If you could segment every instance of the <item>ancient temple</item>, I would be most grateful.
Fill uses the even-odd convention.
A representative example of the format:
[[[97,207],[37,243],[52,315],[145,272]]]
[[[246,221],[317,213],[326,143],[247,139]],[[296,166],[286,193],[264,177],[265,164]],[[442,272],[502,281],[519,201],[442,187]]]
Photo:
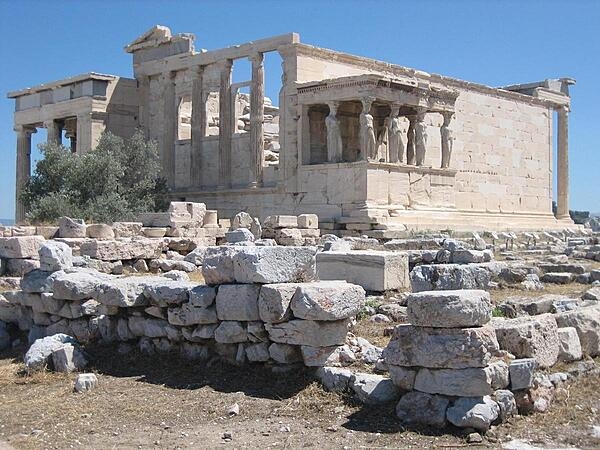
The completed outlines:
[[[133,55],[134,79],[91,73],[9,93],[15,100],[15,130],[17,134],[17,191],[30,177],[31,133],[46,127],[48,141],[65,142],[78,154],[92,149],[104,129],[126,137],[138,127],[158,142],[164,176],[168,179],[173,200],[203,201],[223,217],[244,210],[262,218],[274,214],[318,213],[322,228],[379,237],[393,237],[395,231],[408,229],[549,229],[573,226],[568,208],[568,115],[570,107],[569,86],[575,81],[568,78],[495,88],[303,44],[295,33],[258,40],[215,51],[195,51],[193,34],[172,35],[168,27],[155,26],[124,49]],[[281,58],[281,89],[275,102],[265,97],[265,57],[273,52]],[[244,59],[251,65],[251,77],[247,81],[232,83],[234,62]],[[552,215],[553,180],[557,177],[557,216]],[[17,220],[24,220],[25,210],[17,200]],[[553,167],[555,134],[558,165]]]

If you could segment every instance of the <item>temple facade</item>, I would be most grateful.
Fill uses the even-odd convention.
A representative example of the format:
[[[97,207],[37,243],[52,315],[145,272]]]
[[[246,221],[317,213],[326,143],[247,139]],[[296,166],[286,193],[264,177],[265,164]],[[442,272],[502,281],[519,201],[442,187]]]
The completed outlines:
[[[345,234],[365,234],[375,237],[394,237],[395,232],[411,229],[496,230],[555,229],[575,226],[569,217],[568,192],[568,115],[570,108],[569,86],[575,82],[569,78],[495,88],[303,44],[295,33],[254,41],[215,51],[195,51],[193,34],[173,35],[167,27],[155,26],[124,49],[133,55],[134,79],[91,73],[7,94],[15,100],[15,130],[17,134],[17,193],[30,176],[31,133],[46,127],[48,141],[67,143],[76,154],[91,150],[104,129],[126,138],[138,127],[159,144],[162,167],[174,200],[201,201],[225,218],[243,210],[262,218],[274,214],[317,213],[322,228]],[[274,53],[281,61],[281,82],[278,100],[265,98],[265,57]],[[250,68],[250,80],[233,83],[232,70],[238,60],[246,60]],[[17,199],[16,220],[23,221],[26,212]],[[553,196],[558,206],[556,218],[551,211]],[[555,146],[558,164],[552,166]],[[552,189],[556,176],[557,192]]]

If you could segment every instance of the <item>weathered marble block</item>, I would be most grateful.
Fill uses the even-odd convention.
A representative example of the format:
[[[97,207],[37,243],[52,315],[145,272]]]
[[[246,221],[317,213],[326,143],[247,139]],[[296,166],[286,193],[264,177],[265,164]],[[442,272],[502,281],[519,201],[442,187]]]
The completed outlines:
[[[600,355],[600,306],[591,306],[555,315],[558,327],[572,327],[576,329],[581,345],[582,351],[587,355],[594,357]]]
[[[324,321],[333,321],[350,318],[356,315],[363,307],[365,303],[365,292],[363,288],[357,285],[338,281],[318,281],[320,282],[306,283],[299,284],[291,300],[290,306],[295,317],[300,319]]]
[[[437,264],[435,265],[423,265],[415,267],[410,274],[412,290],[414,292],[437,290],[480,289],[487,290],[491,277],[490,272],[484,268],[474,264],[468,264],[464,265],[456,264]]]
[[[266,284],[277,283],[310,281],[314,279],[314,272],[316,248],[312,247],[272,246],[246,247],[238,248],[232,256],[234,277],[238,283],[257,283]]]
[[[216,300],[216,305],[217,315],[220,320],[235,321],[256,321],[260,320],[258,305],[258,298],[260,289],[260,285],[246,284],[232,284],[230,285],[222,285],[218,288]]]
[[[166,243],[160,239],[124,239],[122,240],[91,240],[83,242],[80,247],[80,251],[81,255],[87,255],[93,258],[105,261],[127,260],[136,259],[151,259],[160,257],[161,253],[167,249]]]
[[[345,340],[348,329],[348,320],[321,322],[306,320],[290,320],[292,321],[275,324],[265,324],[266,331],[268,332],[270,340],[274,342],[293,345],[302,345],[314,347],[325,347],[343,344]]]
[[[278,283],[276,284],[268,284],[262,285],[259,295],[258,303],[260,319],[264,322],[271,323],[278,323],[288,320],[291,316],[290,304],[292,297],[296,291],[298,283]]]
[[[52,241],[47,241],[42,244],[39,250],[40,265],[40,269],[44,271],[57,271],[72,267],[73,265],[73,258],[72,249],[66,244],[62,242]]]
[[[381,291],[410,288],[408,255],[404,253],[381,251],[358,250],[356,251],[331,251],[318,253],[316,259],[317,275],[320,280],[344,280],[361,286],[368,291]]]
[[[486,325],[492,317],[492,311],[489,292],[481,290],[453,290],[451,291],[427,291],[410,294],[407,300],[407,313],[409,322],[414,325],[423,327],[460,328]]]
[[[26,259],[38,259],[38,252],[45,239],[41,236],[21,236],[17,237],[0,237],[0,257],[9,259],[13,258]]]
[[[473,367],[485,367],[499,350],[498,342],[493,328],[488,326],[476,328],[427,328],[410,325],[399,325],[394,330],[392,338],[383,352],[383,358],[387,364],[409,367],[450,368],[459,369]]]

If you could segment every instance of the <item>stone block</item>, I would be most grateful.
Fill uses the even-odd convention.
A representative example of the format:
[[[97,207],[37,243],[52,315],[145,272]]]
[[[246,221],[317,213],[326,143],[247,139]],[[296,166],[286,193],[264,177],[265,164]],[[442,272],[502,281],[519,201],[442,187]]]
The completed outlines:
[[[98,380],[95,374],[91,373],[86,373],[84,374],[79,374],[76,379],[74,386],[74,391],[80,393],[92,390],[98,385]]]
[[[115,238],[128,238],[132,237],[141,236],[142,232],[143,224],[140,222],[113,222],[112,227]]]
[[[568,284],[574,281],[575,276],[571,273],[563,272],[548,272],[541,277],[541,281],[546,283],[559,284]]]
[[[558,328],[558,336],[560,349],[558,359],[564,362],[569,362],[578,360],[582,358],[582,349],[577,330],[573,327]]]
[[[481,368],[449,369],[435,369],[423,368],[419,369],[416,375],[414,383],[414,389],[422,392],[452,396],[467,397],[472,397],[492,394],[497,389],[507,388],[509,381],[509,370],[507,365],[502,361],[497,361],[492,363],[485,367]]]
[[[104,282],[110,280],[111,276],[89,269],[76,272],[55,272],[52,288],[55,298],[67,300],[82,300],[92,298],[96,295],[99,285]]]
[[[193,263],[197,266],[202,266],[204,261],[205,256],[207,252],[208,247],[197,247],[186,255],[184,259],[187,262]]]
[[[400,391],[397,386],[393,383],[391,379],[375,374],[357,373],[351,378],[349,386],[361,402],[366,404],[373,405],[391,402],[397,400],[400,395]]]
[[[492,423],[497,419],[500,413],[500,407],[489,395],[481,397],[461,398],[455,400],[454,404],[447,409],[447,418],[449,422],[458,427],[463,428],[473,428],[481,432],[487,431]]]
[[[270,360],[269,348],[269,344],[265,342],[260,342],[262,343],[258,343],[250,345],[245,348],[246,354],[248,361],[253,362],[264,362]]]
[[[499,418],[502,423],[506,422],[509,418],[517,414],[518,411],[514,395],[510,390],[501,389],[494,392],[492,399],[498,404],[499,408]]]
[[[276,362],[282,364],[289,364],[297,362],[302,361],[302,356],[300,350],[297,346],[285,344],[274,342],[269,347],[269,353],[271,358]]]
[[[217,315],[220,320],[256,321],[260,320],[258,305],[258,298],[260,289],[259,285],[248,284],[238,285],[232,284],[230,285],[221,285],[218,289],[216,299],[216,305]]]
[[[198,286],[194,283],[186,282],[181,282],[161,277],[157,277],[156,282],[149,284],[144,287],[143,294],[149,299],[151,304],[160,307],[176,306],[189,301],[189,292],[194,288]]]
[[[270,339],[274,342],[293,345],[302,345],[314,347],[325,347],[339,345],[344,343],[348,329],[348,320],[321,322],[306,320],[290,320],[292,321],[275,324],[264,324]]]
[[[265,228],[275,229],[288,228],[298,228],[298,220],[297,216],[287,215],[271,215],[266,218],[263,224]]]
[[[536,366],[536,361],[532,358],[524,358],[522,359],[516,359],[510,362],[509,369],[510,386],[512,391],[524,389],[527,389],[533,385],[534,373]]]
[[[189,305],[196,307],[207,307],[212,306],[216,298],[216,289],[211,286],[202,285],[198,285],[191,288],[188,293],[189,299]]]
[[[248,229],[252,226],[253,220],[252,216],[246,212],[242,211],[235,215],[231,221],[231,229],[236,230],[240,228],[244,228]]]
[[[248,335],[246,325],[240,322],[227,320],[222,322],[221,322],[214,332],[214,337],[216,342],[226,344],[240,343],[248,341]]]
[[[258,283],[265,284],[310,281],[314,279],[316,247],[292,247],[266,246],[264,247],[245,247],[237,249],[232,257],[233,263],[234,278],[239,283]]]
[[[85,222],[81,219],[72,219],[68,217],[62,217],[58,218],[59,236],[62,238],[86,238],[86,226]]]
[[[355,251],[330,251],[318,253],[316,257],[317,271],[318,278],[322,280],[342,280],[362,286],[365,290],[381,292],[387,290],[406,289],[410,287],[408,255],[400,252],[359,250]]]
[[[594,357],[600,355],[600,306],[591,306],[555,315],[558,326],[562,328],[567,327],[572,327],[576,329],[580,342],[583,353],[589,356]]]
[[[43,236],[46,239],[52,239],[58,237],[59,231],[59,227],[57,226],[37,226],[36,229],[35,235]]]
[[[291,316],[290,302],[297,288],[298,283],[279,283],[275,284],[268,284],[262,285],[259,295],[258,303],[260,319],[264,322],[271,323],[278,323],[288,320]]]
[[[200,324],[213,324],[218,322],[216,307],[210,307],[206,308],[202,307],[195,307],[189,304],[184,304],[180,307],[173,307],[168,309],[168,322],[173,325],[182,326],[188,326]]]
[[[297,224],[299,228],[304,229],[319,229],[319,220],[317,214],[302,214],[297,217]]]
[[[321,367],[316,371],[315,375],[327,391],[342,393],[347,390],[351,379],[353,377],[353,373],[348,369],[332,367]]]
[[[489,254],[484,251],[463,249],[459,249],[451,252],[451,262],[458,264],[481,263],[486,262],[490,260]]]
[[[166,243],[162,240],[156,239],[141,238],[137,239],[107,240],[91,240],[81,243],[80,250],[81,255],[87,255],[93,258],[105,261],[130,260],[137,259],[150,259],[159,258],[162,252],[167,249]]]
[[[9,276],[22,277],[30,272],[40,268],[40,261],[33,259],[6,259],[6,271]]]
[[[458,265],[460,264],[438,264],[434,265],[426,265],[416,266],[410,273],[412,292],[440,290],[478,289],[485,290],[488,288],[491,278],[489,271],[475,264]]]
[[[449,405],[449,401],[446,397],[428,394],[416,391],[412,391],[402,396],[395,409],[397,416],[401,422],[407,425],[421,425],[439,427],[445,426],[446,422],[446,412]]]
[[[207,247],[202,266],[202,272],[205,282],[210,285],[231,283],[235,282],[233,259],[239,248],[227,246],[222,246],[220,247]]]
[[[347,283],[338,281],[318,281],[320,282],[304,283],[299,284],[291,300],[290,306],[296,318],[308,320],[327,321],[335,321],[354,317],[363,307],[365,303],[365,292],[363,288],[357,285]]]
[[[62,270],[69,268],[73,266],[73,258],[72,249],[66,244],[62,242],[52,241],[47,241],[42,244],[39,250],[40,268],[41,270],[50,272]]]
[[[408,320],[412,325],[425,327],[458,328],[481,326],[489,322],[492,316],[492,310],[489,293],[482,290],[451,290],[449,291],[426,291],[410,294],[407,299],[407,310]]]
[[[149,300],[143,294],[145,288],[149,285],[157,281],[155,277],[150,277],[141,276],[135,277],[114,278],[100,283],[95,287],[94,298],[104,305],[112,306],[127,307],[146,306]]]
[[[237,243],[246,242],[250,243],[255,241],[255,237],[250,230],[246,228],[238,228],[231,231],[225,232],[225,238],[228,243]]]
[[[401,389],[406,391],[410,391],[414,389],[414,383],[417,372],[418,371],[410,368],[392,365],[387,365],[389,375],[394,384]]]
[[[492,322],[501,349],[509,351],[518,358],[534,358],[539,366],[545,368],[550,367],[557,362],[559,351],[559,344],[556,319],[550,313],[531,317],[523,317],[503,320],[497,319]]]
[[[485,367],[499,350],[494,329],[488,326],[476,328],[427,328],[410,325],[399,325],[394,329],[392,337],[388,345],[382,353],[386,364],[407,367],[449,368],[460,369],[472,367]]]
[[[46,240],[41,236],[22,236],[20,237],[0,237],[0,258],[13,259],[11,258],[20,259],[38,259],[38,252],[41,246]]]
[[[77,347],[71,344],[64,344],[63,346],[53,351],[52,353],[53,369],[58,372],[68,373],[82,369],[87,365],[87,361],[81,350]]]
[[[89,224],[86,228],[86,236],[95,239],[114,239],[115,235],[114,231],[112,227],[106,224]]]
[[[74,338],[65,334],[55,334],[53,335],[38,339],[33,343],[24,356],[24,362],[27,369],[31,371],[42,370],[50,361],[53,352],[61,348],[67,344],[78,345]]]

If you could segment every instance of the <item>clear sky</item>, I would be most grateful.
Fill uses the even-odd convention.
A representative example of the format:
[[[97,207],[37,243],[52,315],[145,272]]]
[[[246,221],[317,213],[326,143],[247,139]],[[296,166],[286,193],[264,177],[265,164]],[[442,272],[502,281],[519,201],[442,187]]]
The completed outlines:
[[[578,84],[571,89],[570,148],[571,208],[600,212],[599,178],[600,170],[600,1],[590,0],[565,1],[542,0],[494,1],[490,0],[336,1],[248,1],[202,1],[50,0],[44,1],[0,0],[0,92],[0,218],[14,218],[15,155],[16,139],[12,124],[14,101],[4,97],[7,92],[91,71],[126,76],[132,76],[131,57],[122,48],[155,24],[168,25],[174,33],[189,32],[196,34],[196,48],[216,49],[252,40],[293,31],[300,32],[302,42],[493,86],[499,86],[567,76],[575,78]],[[274,65],[267,65],[267,95],[276,100],[278,93],[269,90],[269,74]],[[34,135],[34,146],[45,138],[45,129]]]

